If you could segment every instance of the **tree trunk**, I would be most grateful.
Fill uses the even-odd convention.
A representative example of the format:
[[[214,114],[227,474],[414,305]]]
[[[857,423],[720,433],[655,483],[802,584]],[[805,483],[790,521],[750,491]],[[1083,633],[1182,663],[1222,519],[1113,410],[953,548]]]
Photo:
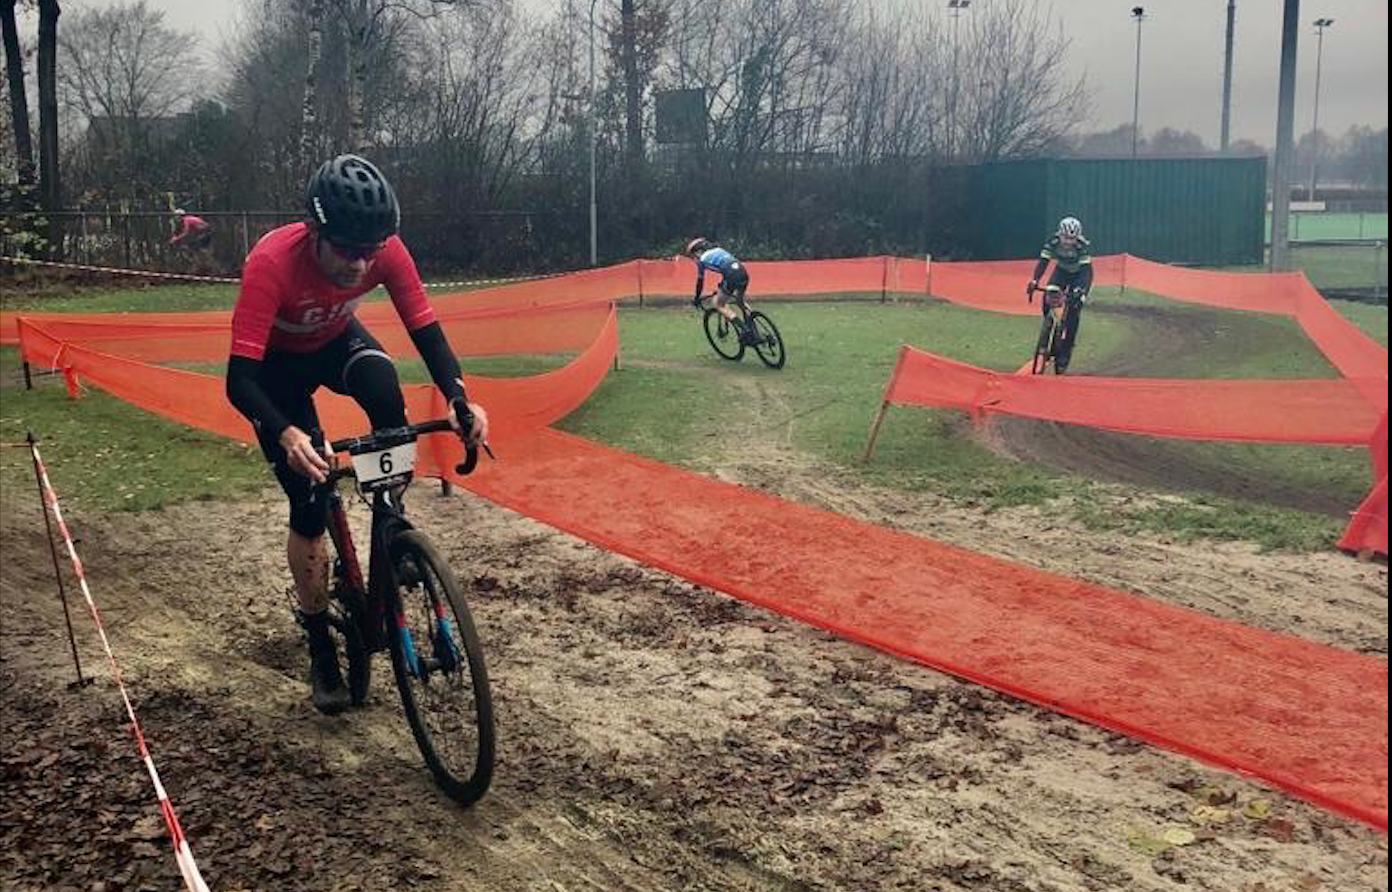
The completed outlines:
[[[35,182],[34,158],[31,137],[23,61],[17,31],[15,10],[17,0],[0,0],[0,26],[3,30],[3,40],[9,84],[10,101],[20,189],[24,196],[23,202],[28,205]]]
[[[316,162],[317,92],[317,69],[322,51],[323,0],[311,0],[308,14],[309,20],[307,54],[308,58],[304,84],[300,146],[300,165],[305,180],[314,172]]]
[[[636,169],[641,163],[643,156],[642,116],[640,87],[637,66],[635,0],[621,0],[622,46],[622,60],[626,97],[626,135],[630,169]]]
[[[40,17],[38,35],[38,78],[40,133],[40,198],[43,209],[49,213],[48,221],[49,251],[55,257],[59,252],[58,228],[56,218],[52,215],[61,205],[61,187],[59,166],[58,113],[56,78],[56,64],[57,46],[56,29],[61,10],[58,0],[39,0]]]
[[[366,125],[364,111],[364,98],[367,62],[370,38],[369,31],[370,22],[365,0],[355,0],[351,4],[348,20],[349,34],[347,45],[347,102],[349,122],[348,150],[357,153],[364,151],[366,140]]]

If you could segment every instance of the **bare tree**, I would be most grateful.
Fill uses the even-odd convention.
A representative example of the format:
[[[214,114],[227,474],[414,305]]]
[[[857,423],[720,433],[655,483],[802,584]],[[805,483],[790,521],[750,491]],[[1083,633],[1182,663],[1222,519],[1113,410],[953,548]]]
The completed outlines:
[[[425,19],[431,18],[443,8],[458,5],[463,0],[328,0],[340,14],[348,34],[348,62],[347,101],[349,124],[348,146],[355,151],[364,150],[368,143],[368,125],[364,102],[367,81],[374,54],[399,31],[403,16]]]
[[[40,198],[42,207],[48,211],[56,210],[61,205],[61,182],[59,166],[58,113],[56,68],[57,50],[57,24],[61,11],[58,0],[39,0],[38,59],[38,77],[40,132]],[[54,243],[56,223],[50,218],[50,244]]]
[[[26,193],[34,187],[35,179],[34,157],[31,138],[28,103],[25,87],[24,60],[19,40],[16,19],[16,0],[0,0],[0,28],[3,32],[3,41],[6,60],[7,81],[16,164],[16,172],[21,191]]]
[[[323,0],[311,0],[308,10],[306,69],[304,84],[300,146],[300,166],[306,177],[313,168],[317,154],[315,139],[317,128],[317,73],[322,51],[322,38],[324,5]]]
[[[872,9],[848,31],[839,59],[839,79],[844,83],[832,115],[834,144],[843,162],[861,165],[888,158],[926,158],[942,147],[940,126],[945,116],[945,97],[937,85],[945,82],[945,66],[938,31],[940,19],[926,19],[916,12],[900,12],[881,20]]]
[[[100,153],[111,171],[110,185],[134,190],[141,182],[144,159],[159,140],[169,138],[174,113],[188,110],[202,81],[196,35],[165,27],[163,13],[149,8],[144,1],[77,12],[60,44],[64,62],[57,80],[65,105],[87,122],[88,149]]]
[[[965,160],[986,161],[1039,153],[1056,144],[1087,117],[1088,103],[1085,81],[1067,73],[1070,42],[1049,7],[1042,6],[1037,0],[998,0],[973,15],[961,58],[966,60],[957,114],[960,145],[952,147]]]

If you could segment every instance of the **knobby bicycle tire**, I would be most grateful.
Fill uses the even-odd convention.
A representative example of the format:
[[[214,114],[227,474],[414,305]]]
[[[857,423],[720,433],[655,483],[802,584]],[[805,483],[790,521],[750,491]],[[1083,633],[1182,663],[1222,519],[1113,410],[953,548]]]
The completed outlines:
[[[754,346],[755,352],[763,363],[770,368],[781,369],[786,361],[786,351],[783,339],[776,326],[768,316],[758,311],[753,311],[749,314],[747,323],[757,340]]]
[[[389,646],[395,678],[410,727],[425,762],[442,790],[465,807],[480,799],[490,787],[494,765],[495,733],[490,690],[481,644],[455,575],[425,536],[414,529],[393,534],[388,544],[392,582]],[[442,604],[454,634],[448,636],[451,645],[444,645],[434,604]],[[450,646],[458,660],[455,669],[441,668]],[[402,632],[402,623],[392,621],[400,614],[411,637]]]
[[[1050,363],[1055,360],[1055,355],[1058,331],[1062,324],[1050,313],[1045,316],[1037,346],[1032,370],[1033,374],[1044,374]]]
[[[365,704],[370,686],[371,672],[371,655],[364,639],[362,631],[370,621],[364,593],[349,585],[339,569],[331,596],[328,620],[330,625],[342,639],[347,672],[346,681],[354,707]]]
[[[726,319],[717,309],[706,309],[703,315],[703,327],[708,341],[717,354],[726,360],[739,361],[744,356],[745,346],[738,327]]]

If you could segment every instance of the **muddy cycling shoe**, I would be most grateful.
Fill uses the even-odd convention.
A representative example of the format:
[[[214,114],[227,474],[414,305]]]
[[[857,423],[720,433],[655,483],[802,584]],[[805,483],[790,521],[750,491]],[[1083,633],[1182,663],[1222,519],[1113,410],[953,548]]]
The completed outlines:
[[[310,670],[311,694],[311,702],[317,710],[326,715],[336,715],[347,709],[351,704],[351,695],[341,674],[336,651],[330,641],[327,647],[311,647],[311,665]]]

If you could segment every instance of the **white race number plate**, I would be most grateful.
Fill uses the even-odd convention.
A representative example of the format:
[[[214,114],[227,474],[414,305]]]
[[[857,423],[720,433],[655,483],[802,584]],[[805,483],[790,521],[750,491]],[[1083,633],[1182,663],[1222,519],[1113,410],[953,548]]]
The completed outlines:
[[[359,487],[366,489],[376,489],[408,479],[413,469],[416,455],[416,442],[408,442],[391,448],[351,456]]]

